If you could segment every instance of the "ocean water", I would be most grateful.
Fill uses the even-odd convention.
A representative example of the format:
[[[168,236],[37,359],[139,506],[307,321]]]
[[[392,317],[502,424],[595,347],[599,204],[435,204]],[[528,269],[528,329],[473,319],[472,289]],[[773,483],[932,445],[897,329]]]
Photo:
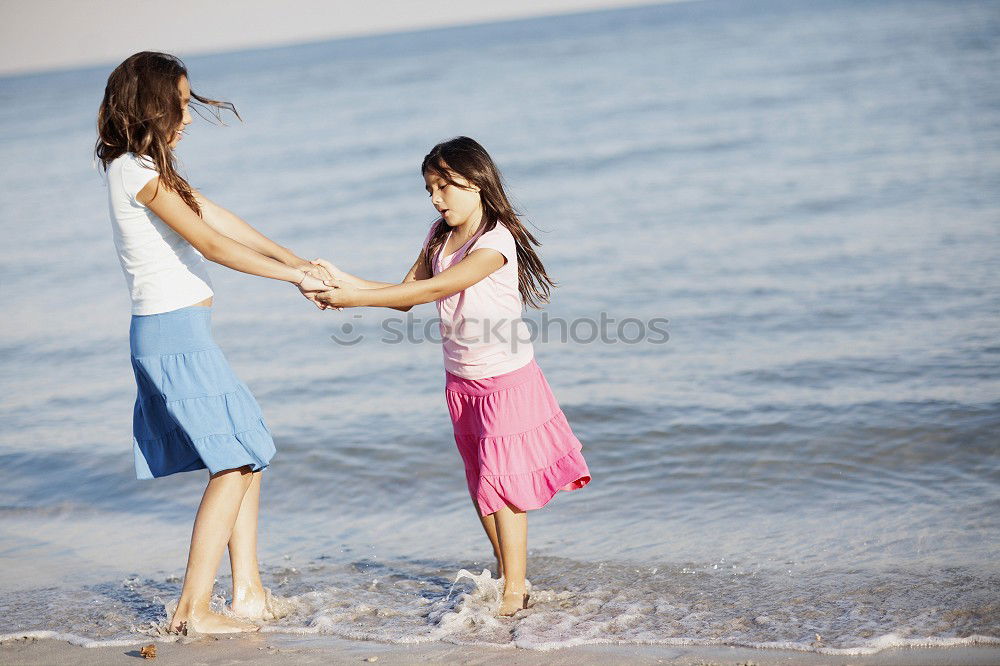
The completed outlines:
[[[196,121],[177,150],[192,184],[294,250],[375,279],[399,279],[413,261],[432,215],[418,170],[432,144],[459,133],[476,137],[493,153],[525,217],[537,227],[546,266],[560,284],[544,314],[529,315],[548,336],[535,353],[584,447],[594,482],[530,514],[531,609],[513,621],[492,616],[497,582],[482,574],[490,555],[468,497],[445,406],[439,345],[430,339],[436,310],[318,312],[288,286],[215,267],[214,334],[264,410],[280,451],[264,481],[260,555],[274,614],[265,631],[325,634],[387,642],[444,641],[544,649],[586,643],[727,644],[857,654],[898,646],[1000,643],[1000,3],[983,1],[719,1],[645,7],[187,58],[194,91],[235,102],[244,120],[222,128]],[[86,645],[158,636],[181,583],[190,527],[206,478],[199,472],[139,483],[132,469],[130,433],[134,387],[128,356],[128,299],[112,245],[104,188],[91,160],[94,117],[110,67],[0,79],[0,609],[6,633],[55,632]]]

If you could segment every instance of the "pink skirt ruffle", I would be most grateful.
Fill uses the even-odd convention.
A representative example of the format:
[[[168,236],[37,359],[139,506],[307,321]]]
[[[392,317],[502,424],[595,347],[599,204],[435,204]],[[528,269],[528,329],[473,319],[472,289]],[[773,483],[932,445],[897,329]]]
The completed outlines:
[[[446,372],[446,399],[453,424],[456,443],[464,462],[469,491],[484,516],[510,505],[524,511],[541,508],[560,490],[571,490],[584,487],[591,479],[588,467],[581,453],[582,445],[573,433],[540,368],[533,359],[522,368],[499,376],[476,380],[465,379]]]

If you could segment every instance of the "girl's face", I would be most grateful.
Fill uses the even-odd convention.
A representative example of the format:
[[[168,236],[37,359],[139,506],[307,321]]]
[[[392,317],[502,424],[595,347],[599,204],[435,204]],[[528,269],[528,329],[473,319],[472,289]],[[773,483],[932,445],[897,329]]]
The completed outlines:
[[[476,218],[482,214],[482,202],[479,188],[454,172],[448,172],[455,184],[450,183],[434,173],[428,172],[424,174],[426,189],[435,208],[450,227],[457,227],[474,220],[478,222]]]
[[[180,95],[181,111],[181,123],[174,131],[169,141],[170,148],[174,148],[182,138],[182,134],[186,126],[191,123],[192,119],[190,113],[189,106],[191,95],[191,91],[189,82],[186,76],[181,76],[178,82],[178,90]]]

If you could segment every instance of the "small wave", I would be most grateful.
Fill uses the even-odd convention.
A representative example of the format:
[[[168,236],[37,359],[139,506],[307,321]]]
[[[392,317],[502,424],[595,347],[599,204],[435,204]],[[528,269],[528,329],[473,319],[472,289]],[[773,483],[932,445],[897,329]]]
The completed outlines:
[[[736,646],[763,649],[772,649],[814,652],[821,654],[850,656],[869,655],[890,649],[909,648],[938,648],[977,645],[1000,645],[1000,637],[980,635],[974,635],[966,637],[937,637],[905,638],[895,634],[887,634],[870,640],[864,645],[856,647],[842,648],[826,647],[821,645],[790,642],[731,643]]]
[[[546,651],[586,645],[604,645],[608,644],[625,645],[688,646],[714,646],[741,647],[765,650],[779,650],[843,656],[861,656],[875,654],[889,649],[926,648],[943,648],[976,645],[1000,645],[1000,637],[977,635],[961,638],[902,638],[895,634],[888,634],[874,639],[864,646],[845,648],[824,647],[820,645],[790,641],[762,642],[731,640],[710,640],[688,637],[683,637],[660,639],[645,639],[571,638],[566,640],[545,642],[519,641],[514,642],[515,647],[540,651]]]
[[[94,639],[75,634],[48,630],[34,630],[4,634],[0,635],[0,643],[19,640],[54,640],[67,642],[71,644],[86,648],[117,647],[125,647],[148,641],[163,642],[175,642],[177,638],[153,638],[143,635],[132,638]]]
[[[276,568],[264,575],[272,581],[261,631],[273,635],[322,635],[388,644],[444,643],[495,648],[544,651],[584,645],[730,646],[769,650],[790,650],[832,655],[866,655],[897,648],[939,648],[967,645],[1000,645],[1000,608],[988,592],[996,588],[997,573],[990,567],[883,571],[781,570],[749,569],[735,562],[648,566],[610,562],[590,563],[536,555],[532,562],[529,607],[511,618],[497,616],[504,579],[432,562],[314,562],[304,566]],[[179,591],[179,579],[155,580],[131,577],[122,581],[72,589],[22,590],[0,602],[15,610],[7,624],[25,629],[0,638],[8,641],[28,638],[62,640],[85,647],[132,645],[140,641],[179,641],[164,631]],[[224,597],[215,595],[211,606],[217,612],[228,613]]]

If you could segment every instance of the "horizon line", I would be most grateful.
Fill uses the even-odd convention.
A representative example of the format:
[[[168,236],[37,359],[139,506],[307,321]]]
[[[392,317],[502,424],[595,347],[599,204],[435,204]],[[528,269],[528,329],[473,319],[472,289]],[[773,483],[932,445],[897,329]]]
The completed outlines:
[[[527,13],[500,18],[490,18],[463,20],[440,24],[416,25],[406,28],[370,29],[351,30],[340,33],[332,33],[326,36],[256,41],[243,44],[233,44],[220,48],[177,49],[176,53],[183,53],[185,58],[221,55],[300,46],[383,36],[413,34],[437,30],[528,21],[558,17],[631,10],[651,6],[699,2],[704,0],[626,0],[617,6],[609,6]],[[0,80],[74,72],[116,65],[124,59],[97,58],[86,59],[73,63],[7,68],[0,64]]]

